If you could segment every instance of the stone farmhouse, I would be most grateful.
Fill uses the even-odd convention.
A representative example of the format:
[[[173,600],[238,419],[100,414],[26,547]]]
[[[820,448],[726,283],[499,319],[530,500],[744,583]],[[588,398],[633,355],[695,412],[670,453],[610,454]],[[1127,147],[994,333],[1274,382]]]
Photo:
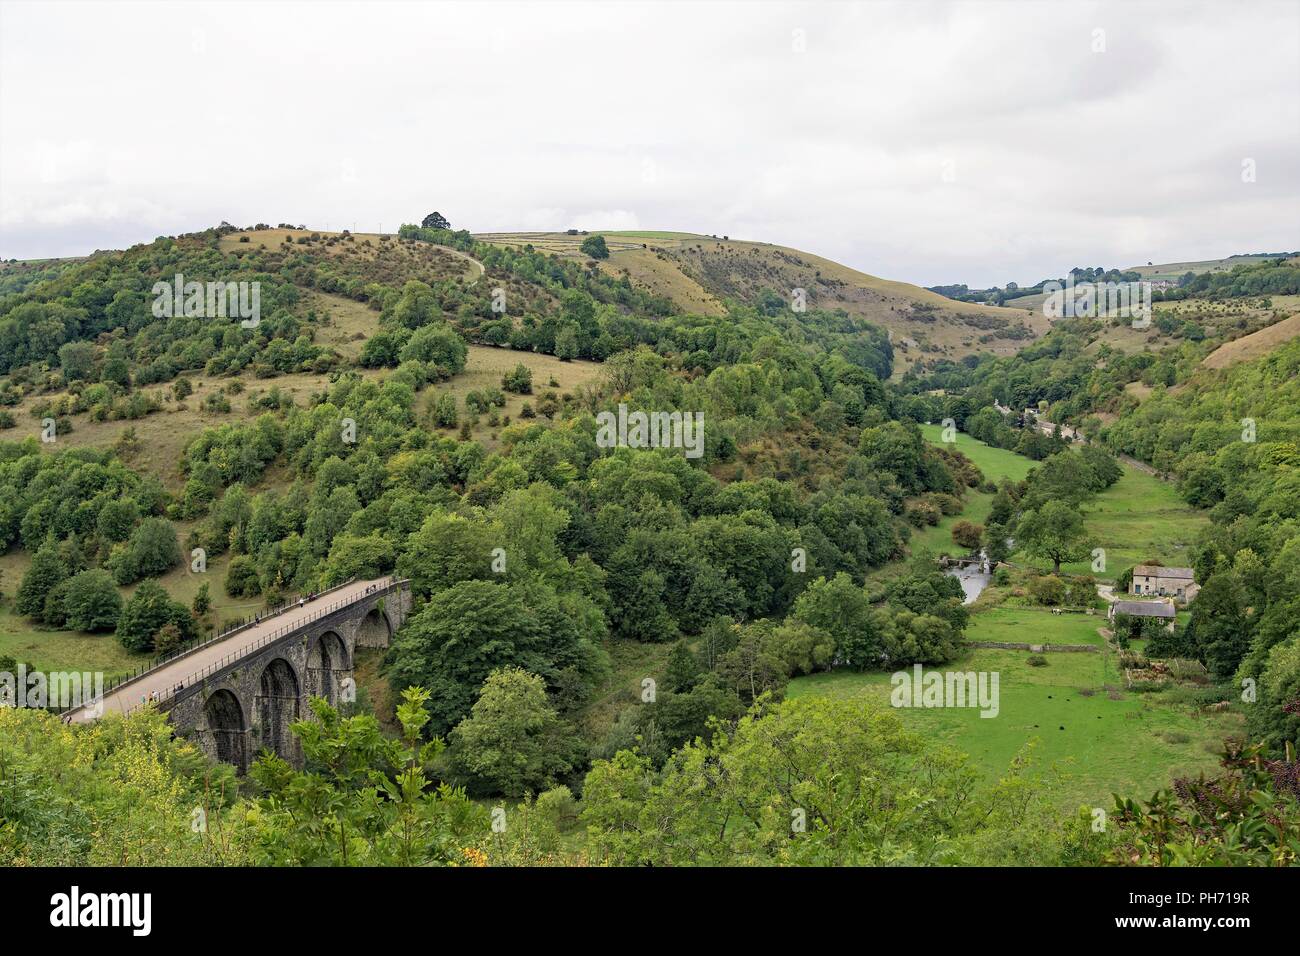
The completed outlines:
[[[1193,569],[1184,567],[1167,567],[1155,565],[1140,565],[1134,567],[1132,581],[1129,593],[1136,595],[1170,597],[1180,604],[1186,604],[1193,600],[1201,587],[1195,583]]]

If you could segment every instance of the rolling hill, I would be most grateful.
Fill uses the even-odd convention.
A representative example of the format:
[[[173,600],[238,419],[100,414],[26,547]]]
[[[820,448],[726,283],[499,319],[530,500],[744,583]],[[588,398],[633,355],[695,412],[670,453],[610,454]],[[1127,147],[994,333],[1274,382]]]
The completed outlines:
[[[957,359],[981,350],[1010,355],[1043,334],[1049,325],[1045,317],[1029,310],[976,305],[954,301],[920,287],[871,275],[814,254],[778,245],[678,232],[603,232],[611,255],[598,268],[670,299],[682,310],[707,315],[724,315],[727,300],[756,305],[771,293],[788,303],[795,289],[805,290],[807,308],[843,310],[889,329],[895,351],[895,375],[900,375],[916,363],[940,358]],[[584,233],[477,233],[478,241],[516,248],[528,246],[565,257],[586,259],[579,249]]]

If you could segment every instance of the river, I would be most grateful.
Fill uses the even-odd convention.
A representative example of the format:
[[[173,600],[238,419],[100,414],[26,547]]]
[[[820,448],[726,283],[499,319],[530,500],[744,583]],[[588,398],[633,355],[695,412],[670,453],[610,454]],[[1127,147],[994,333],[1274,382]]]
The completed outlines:
[[[983,552],[981,552],[981,564],[952,569],[946,572],[958,578],[965,594],[963,604],[972,604],[991,581],[992,575],[988,569],[988,562]]]

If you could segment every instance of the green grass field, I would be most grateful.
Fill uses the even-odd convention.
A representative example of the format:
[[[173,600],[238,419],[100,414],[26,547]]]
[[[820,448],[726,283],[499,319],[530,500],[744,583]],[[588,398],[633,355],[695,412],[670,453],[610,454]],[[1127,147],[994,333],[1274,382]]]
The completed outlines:
[[[1083,504],[1086,529],[1105,552],[1105,570],[1095,573],[1099,579],[1112,580],[1123,570],[1147,560],[1157,560],[1167,565],[1186,565],[1190,562],[1189,549],[1209,518],[1187,505],[1170,483],[1125,465],[1117,484]],[[954,446],[974,462],[988,478],[1021,480],[1037,463],[1014,452],[995,448],[959,432]],[[958,518],[945,518],[938,527],[915,533],[911,547],[925,546],[935,551],[954,550],[950,536],[952,523],[963,519],[980,522],[987,516],[990,498],[979,494],[968,494],[968,509]],[[1092,573],[1091,560],[1062,566],[1063,572],[1074,574]],[[922,431],[927,440],[941,445],[941,425],[922,425]],[[1012,560],[1024,561],[1022,554]]]
[[[943,553],[954,554],[964,554],[967,550],[954,543],[951,535],[952,527],[959,521],[966,520],[981,524],[986,520],[991,508],[993,496],[973,490],[968,490],[965,499],[965,505],[960,515],[942,517],[937,525],[912,530],[908,545],[913,554],[923,550],[928,551],[936,555]]]
[[[1045,643],[1104,646],[1104,641],[1097,629],[1105,624],[1104,616],[1075,613],[1055,615],[1049,609],[1004,605],[982,610],[974,615],[966,631],[967,640],[975,641]]]
[[[998,482],[1004,477],[1016,481],[1022,480],[1037,463],[1017,453],[989,445],[964,433],[957,432],[955,442],[945,444],[942,440],[943,426],[936,424],[920,425],[924,438],[934,444],[956,449],[972,461],[983,473],[986,479]]]
[[[1189,548],[1209,521],[1205,514],[1189,507],[1180,497],[1172,484],[1126,466],[1118,483],[1083,505],[1086,529],[1106,553],[1106,569],[1096,575],[1100,578],[1112,579],[1125,569],[1147,560],[1157,560],[1167,565],[1187,566],[1190,562]],[[1091,573],[1090,561],[1062,566],[1067,573]]]
[[[1006,773],[1016,755],[1030,743],[1036,768],[1050,771],[1047,786],[1050,799],[1065,813],[1082,806],[1111,808],[1113,793],[1145,798],[1179,776],[1215,770],[1219,743],[1239,727],[1240,718],[1232,714],[1198,714],[1155,697],[1105,689],[1123,686],[1111,659],[1100,653],[1052,653],[1046,666],[1037,668],[1027,665],[1028,652],[977,648],[941,670],[983,671],[999,673],[998,716],[983,719],[976,708],[896,708],[906,727],[967,754],[989,782]],[[891,674],[836,671],[796,679],[789,685],[788,696],[864,697],[890,707]],[[1006,621],[974,624],[967,634],[987,639],[992,632],[1017,633],[1014,625]],[[1040,635],[1043,640],[1072,641],[1075,622],[1066,616],[1057,618],[1063,633]]]
[[[8,656],[46,671],[82,671],[103,672],[107,679],[132,669],[144,658],[129,654],[111,633],[101,634],[40,629],[27,619],[14,613],[10,600],[0,607],[0,656]]]

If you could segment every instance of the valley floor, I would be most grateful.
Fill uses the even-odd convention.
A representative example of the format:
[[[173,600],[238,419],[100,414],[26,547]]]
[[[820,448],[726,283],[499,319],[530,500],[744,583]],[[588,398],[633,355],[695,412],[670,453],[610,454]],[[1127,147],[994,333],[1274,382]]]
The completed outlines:
[[[1007,774],[1022,751],[1031,755],[1035,768],[1046,775],[1049,795],[1064,813],[1082,806],[1110,808],[1112,792],[1145,797],[1180,776],[1214,771],[1222,740],[1242,726],[1239,714],[1207,713],[1180,701],[1178,690],[1138,693],[1126,689],[1123,674],[1098,629],[1106,623],[1100,605],[1094,615],[1062,613],[1022,605],[992,591],[976,605],[965,635],[970,642],[1093,644],[1099,651],[1048,653],[1046,666],[1029,666],[1030,652],[977,647],[940,670],[998,673],[1001,704],[996,718],[982,718],[977,708],[897,708],[907,726],[969,755],[974,766],[991,781]],[[1096,577],[1109,579],[1141,560],[1158,559],[1170,564],[1186,562],[1186,551],[1208,519],[1182,502],[1171,485],[1126,464],[1121,480],[1084,506],[1087,529],[1107,550],[1107,570]],[[890,706],[891,673],[836,671],[798,678],[791,683],[787,696],[863,697]],[[992,447],[959,432],[955,445],[992,480],[1023,478],[1036,463],[1016,453]],[[950,529],[959,520],[984,521],[993,496],[971,490],[963,512],[913,534],[910,549],[958,554]],[[922,426],[927,440],[940,443],[941,426]],[[1063,566],[1065,574],[1092,573],[1087,563]],[[884,578],[900,569],[892,565],[877,573]]]

